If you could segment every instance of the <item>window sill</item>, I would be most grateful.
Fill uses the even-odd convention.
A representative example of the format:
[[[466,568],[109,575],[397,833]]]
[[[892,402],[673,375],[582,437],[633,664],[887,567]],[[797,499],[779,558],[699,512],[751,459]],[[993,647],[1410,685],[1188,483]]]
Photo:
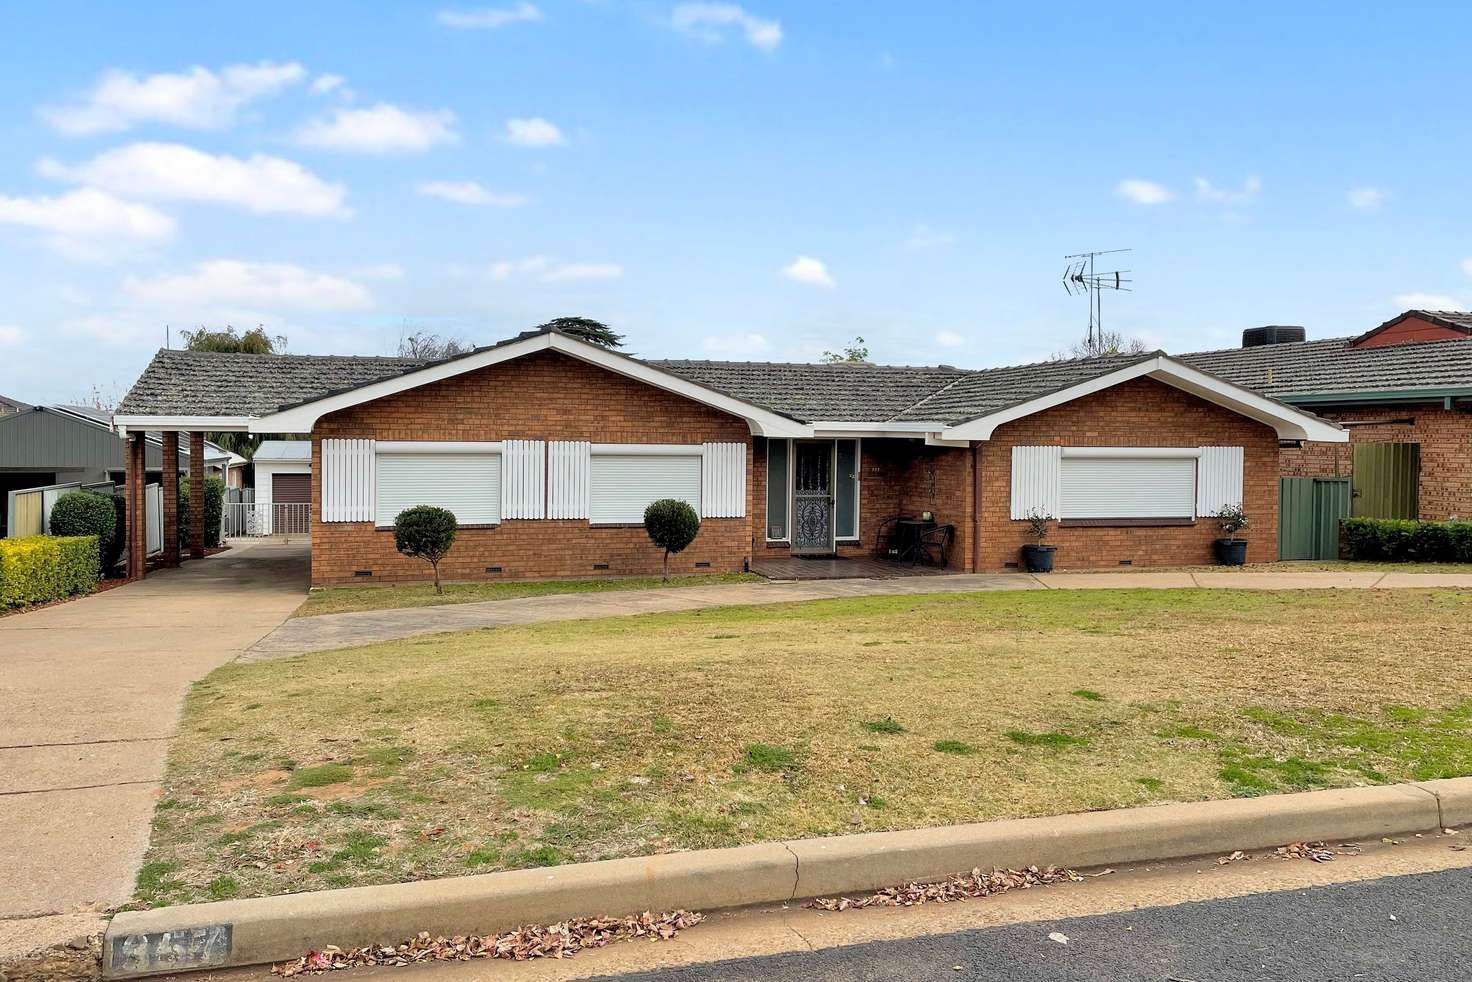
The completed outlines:
[[[494,529],[499,528],[502,523],[498,522],[494,523],[460,524],[456,526],[457,530],[473,530]],[[381,525],[375,525],[375,531],[382,532],[392,533],[395,527],[392,525],[385,526]]]
[[[1080,528],[1095,527],[1184,527],[1197,525],[1197,520],[1192,518],[1173,517],[1161,517],[1159,518],[1104,518],[1082,519],[1064,519],[1059,521],[1059,527],[1064,528],[1076,527]]]

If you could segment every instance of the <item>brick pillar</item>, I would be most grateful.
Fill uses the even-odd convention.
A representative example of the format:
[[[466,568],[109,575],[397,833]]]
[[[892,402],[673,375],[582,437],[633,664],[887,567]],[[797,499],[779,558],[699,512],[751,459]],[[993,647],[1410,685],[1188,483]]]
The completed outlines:
[[[191,489],[189,502],[190,510],[190,559],[202,559],[205,554],[205,500],[204,433],[193,430],[190,434],[189,467]]]
[[[125,445],[125,520],[127,571],[128,578],[141,578],[145,575],[147,547],[145,485],[146,481],[146,448],[143,431],[130,432]]]
[[[177,431],[164,431],[161,435],[162,472],[163,548],[160,565],[164,567],[177,567],[180,561],[179,550],[179,478],[178,467],[179,443]]]

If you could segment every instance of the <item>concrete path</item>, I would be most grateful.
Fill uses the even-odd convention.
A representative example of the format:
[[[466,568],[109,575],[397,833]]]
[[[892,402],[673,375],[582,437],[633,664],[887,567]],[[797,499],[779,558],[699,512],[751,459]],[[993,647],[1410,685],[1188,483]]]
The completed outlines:
[[[495,601],[312,616],[289,620],[250,648],[241,661],[258,661],[437,633],[483,628],[742,605],[782,603],[851,597],[1055,589],[1193,588],[1300,589],[1441,587],[1472,588],[1472,575],[1342,571],[1171,570],[1158,572],[1076,572],[1035,576],[1024,574],[972,574],[891,579],[854,579],[768,582],[552,595]]]
[[[0,620],[0,827],[0,954],[73,937],[100,921],[99,913],[129,900],[146,843],[169,740],[176,728],[183,698],[192,683],[233,658],[287,618],[305,596],[308,574],[307,546],[254,543],[88,598]]]

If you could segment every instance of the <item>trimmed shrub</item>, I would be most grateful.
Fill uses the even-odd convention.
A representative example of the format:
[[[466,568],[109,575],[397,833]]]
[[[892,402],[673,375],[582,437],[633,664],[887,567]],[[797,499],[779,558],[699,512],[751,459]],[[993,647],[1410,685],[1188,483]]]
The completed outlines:
[[[205,481],[205,544],[208,549],[221,543],[221,531],[225,490],[223,480],[208,476]],[[190,511],[190,481],[187,476],[180,479],[179,514],[180,547],[187,548],[189,541]]]
[[[12,609],[92,592],[96,589],[99,566],[98,542],[95,536],[34,536],[25,538],[0,540],[0,608]]]
[[[1349,518],[1342,522],[1342,540],[1343,554],[1346,559],[1394,562],[1447,562],[1472,563],[1472,522],[1439,522],[1393,519]]]
[[[668,581],[668,559],[671,553],[680,553],[693,542],[700,528],[700,519],[694,508],[685,501],[677,499],[661,499],[650,503],[644,514],[644,523],[647,534],[654,544],[664,550],[663,578]]]
[[[98,542],[99,558],[99,569],[105,571],[112,568],[121,554],[123,542],[123,530],[116,496],[100,494],[90,491],[72,491],[60,496],[54,504],[50,517],[50,531],[53,536],[95,536]]]
[[[451,511],[434,506],[420,505],[404,510],[395,519],[394,532],[396,549],[402,554],[423,559],[431,564],[434,572],[434,581],[437,594],[443,594],[438,567],[440,562],[449,552],[457,534],[457,520]]]

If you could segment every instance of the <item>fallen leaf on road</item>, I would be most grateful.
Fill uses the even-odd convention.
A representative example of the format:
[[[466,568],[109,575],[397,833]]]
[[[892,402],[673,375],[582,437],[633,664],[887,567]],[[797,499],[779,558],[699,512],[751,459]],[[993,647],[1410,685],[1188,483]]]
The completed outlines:
[[[443,937],[421,932],[413,939],[396,946],[371,946],[344,951],[332,945],[310,953],[295,961],[272,966],[272,975],[290,977],[364,966],[400,966],[419,963],[495,958],[519,961],[541,958],[568,958],[581,951],[637,938],[666,940],[704,920],[704,914],[679,910],[657,914],[649,913],[613,918],[580,918],[544,926],[525,926],[500,935]]]
[[[1333,860],[1335,853],[1322,840],[1313,842],[1297,842],[1278,847],[1276,853],[1277,858],[1300,859],[1307,859],[1320,863],[1329,862]]]
[[[1059,932],[1053,932],[1048,935],[1049,940],[1062,945],[1067,945],[1069,942],[1069,938],[1065,935]]]
[[[819,910],[836,911],[882,906],[905,907],[927,903],[946,903],[971,898],[992,896],[1014,889],[1023,889],[1062,882],[1077,882],[1082,878],[1072,870],[1051,866],[1044,869],[1030,867],[1024,870],[998,869],[987,873],[975,868],[968,875],[952,877],[936,883],[910,883],[903,886],[886,888],[866,897],[816,898],[807,902],[806,907]]]
[[[1233,862],[1250,859],[1250,858],[1244,851],[1238,850],[1226,856],[1220,857],[1215,861],[1219,865],[1225,865]]]

